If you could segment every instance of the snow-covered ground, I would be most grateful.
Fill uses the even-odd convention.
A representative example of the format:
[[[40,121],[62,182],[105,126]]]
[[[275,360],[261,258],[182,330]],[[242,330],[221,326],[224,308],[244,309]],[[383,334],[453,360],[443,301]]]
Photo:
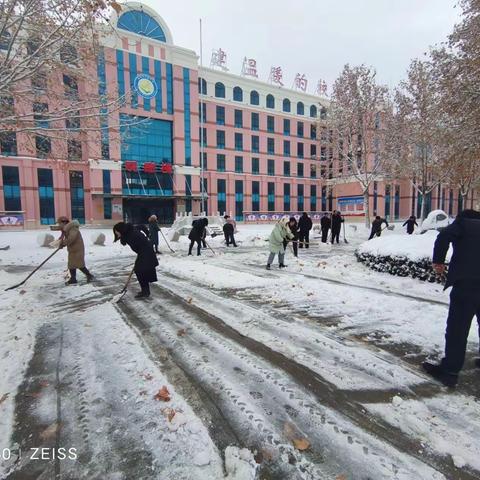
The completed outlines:
[[[480,473],[478,437],[480,425],[475,372],[470,360],[479,350],[476,328],[471,333],[464,379],[456,392],[449,392],[429,380],[417,367],[420,359],[441,357],[449,295],[440,286],[369,271],[352,254],[358,248],[399,254],[429,256],[436,234],[407,236],[400,227],[363,246],[369,232],[361,226],[346,229],[348,243],[322,245],[314,233],[309,250],[301,249],[298,260],[287,250],[285,271],[265,271],[270,225],[239,225],[238,248],[226,248],[221,237],[206,239],[216,254],[204,249],[201,256],[187,257],[188,239],[172,243],[174,254],[161,244],[159,279],[148,302],[135,302],[129,292],[122,304],[111,304],[112,295],[121,288],[135,255],[126,247],[114,243],[110,228],[103,230],[107,238],[105,247],[93,246],[92,237],[101,230],[84,229],[87,265],[99,280],[87,286],[79,272],[80,286],[63,286],[67,251],[61,251],[22,287],[4,293],[5,288],[20,281],[53,250],[37,246],[38,232],[0,233],[0,246],[11,245],[9,250],[0,252],[0,366],[4,374],[0,379],[0,449],[28,443],[29,433],[42,446],[69,441],[82,454],[76,462],[66,461],[48,466],[23,459],[3,462],[0,477],[16,467],[17,472],[37,471],[48,477],[48,468],[60,468],[65,479],[75,470],[79,478],[137,478],[213,479],[286,478],[387,478],[404,479],[477,478]]]

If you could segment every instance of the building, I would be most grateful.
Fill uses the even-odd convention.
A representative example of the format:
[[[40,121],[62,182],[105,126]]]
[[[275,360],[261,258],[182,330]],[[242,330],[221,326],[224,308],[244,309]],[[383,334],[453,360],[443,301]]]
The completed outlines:
[[[92,136],[93,140],[75,139],[45,141],[36,137],[33,143],[24,141],[25,132],[0,137],[0,220],[5,224],[18,222],[29,229],[51,224],[61,215],[78,219],[81,223],[110,224],[123,219],[136,223],[143,222],[154,212],[162,223],[171,223],[178,212],[229,212],[239,220],[257,219],[284,212],[322,212],[337,208],[353,216],[363,214],[363,200],[358,185],[344,173],[328,139],[328,132],[317,132],[319,121],[327,112],[319,105],[319,97],[216,69],[201,67],[196,52],[175,45],[169,28],[155,11],[143,4],[130,2],[118,14],[114,12],[102,39],[102,47],[92,71],[92,83],[78,84],[61,72],[51,72],[54,83],[82,95],[89,89],[125,99],[114,118],[100,117],[102,131]],[[407,182],[377,182],[371,192],[371,209],[390,218],[406,217],[416,210],[418,195],[413,194]],[[428,199],[430,209],[440,207],[452,214],[458,209],[458,194],[452,190],[441,188]],[[38,88],[37,79],[31,79],[33,109],[48,111],[49,87]],[[17,99],[12,99],[12,108],[22,108]]]

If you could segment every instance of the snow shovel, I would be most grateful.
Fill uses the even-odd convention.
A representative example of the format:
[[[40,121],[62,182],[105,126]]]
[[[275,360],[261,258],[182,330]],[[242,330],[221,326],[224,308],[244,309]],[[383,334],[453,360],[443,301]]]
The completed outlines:
[[[343,227],[343,233],[344,243],[347,244],[349,243],[346,238],[345,229],[345,222],[342,223]]]
[[[207,240],[204,240],[206,245],[207,245],[207,246],[211,251],[214,255],[216,255],[215,251],[212,249],[208,242],[205,241]]]
[[[2,251],[5,251],[10,249],[10,246],[8,245],[4,247],[0,247],[1,252]]]
[[[159,230],[167,246],[172,253],[176,253],[175,252],[171,247],[165,236],[161,230],[161,229]]]
[[[130,273],[124,286],[121,291],[112,298],[112,303],[117,303],[122,299],[126,292],[129,284],[133,275],[135,269],[135,265],[134,265]]]
[[[60,250],[61,250],[61,247],[59,247],[50,255],[37,267],[21,282],[13,286],[6,288],[5,291],[11,290],[16,288],[22,285],[35,273],[49,260]]]

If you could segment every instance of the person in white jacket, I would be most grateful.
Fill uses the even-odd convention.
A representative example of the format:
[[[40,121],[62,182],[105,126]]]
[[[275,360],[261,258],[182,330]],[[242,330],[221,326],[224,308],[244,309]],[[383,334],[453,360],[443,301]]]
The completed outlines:
[[[279,268],[285,268],[284,259],[285,251],[284,244],[284,240],[288,241],[293,239],[294,237],[289,228],[288,225],[289,220],[288,217],[284,217],[276,224],[269,238],[269,244],[270,254],[268,258],[266,269],[269,270],[271,269],[271,264],[278,253],[279,264]]]

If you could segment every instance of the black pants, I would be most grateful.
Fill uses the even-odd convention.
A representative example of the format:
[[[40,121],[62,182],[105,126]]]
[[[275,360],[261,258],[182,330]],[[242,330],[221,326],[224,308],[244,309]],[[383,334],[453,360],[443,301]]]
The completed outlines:
[[[329,228],[322,228],[322,240],[321,238],[322,243],[326,243],[328,239],[328,236]]]
[[[196,240],[192,239],[190,241],[189,250],[188,254],[191,255],[192,253],[192,249],[195,242],[197,243],[197,255],[200,255],[201,253],[201,239]]]
[[[233,244],[234,247],[236,247],[236,241],[235,243],[234,233],[230,233],[224,232],[225,239],[227,247],[231,244]]]
[[[339,242],[340,230],[340,229],[336,230],[332,230],[332,244],[335,243],[335,239],[338,245]]]
[[[291,242],[295,258],[296,257],[298,257],[298,242],[295,240]],[[287,248],[288,243],[285,239],[283,242],[284,249],[286,250]]]
[[[154,240],[150,240],[151,245],[152,244],[153,249],[157,254],[158,252],[158,243],[159,245],[158,239]]]
[[[74,280],[76,280],[76,269],[69,269],[71,279]],[[80,269],[87,277],[91,275],[89,271],[86,267],[80,268]]]
[[[445,355],[441,362],[442,369],[449,373],[456,374],[462,369],[464,363],[467,341],[473,317],[476,315],[480,322],[480,281],[464,281],[456,283],[453,287],[450,296],[450,304],[445,337],[446,341],[445,348]]]
[[[142,292],[146,294],[150,295],[150,289],[149,282],[142,279],[142,280],[138,278],[138,275],[137,278],[139,282],[141,289]]]
[[[374,236],[380,237],[382,232],[382,230],[373,230],[372,228],[370,236],[368,240],[370,240],[374,238]]]
[[[304,232],[300,231],[299,234],[299,248],[303,248],[303,242],[305,242],[305,248],[309,248],[309,231]]]

